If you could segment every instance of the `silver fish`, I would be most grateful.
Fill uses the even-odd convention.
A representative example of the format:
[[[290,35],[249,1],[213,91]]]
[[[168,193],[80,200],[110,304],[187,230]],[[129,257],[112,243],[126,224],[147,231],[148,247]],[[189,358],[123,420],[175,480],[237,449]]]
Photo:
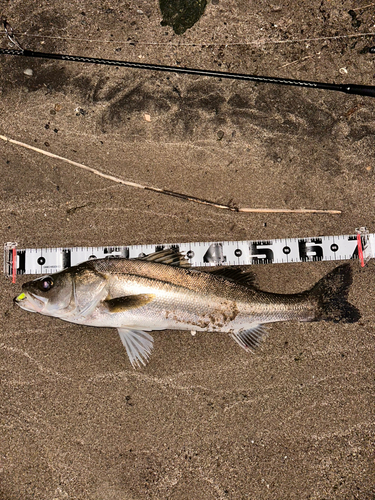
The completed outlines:
[[[352,282],[351,268],[349,264],[341,265],[326,275],[309,290],[294,294],[276,294],[259,290],[254,284],[253,274],[236,267],[224,267],[209,273],[187,268],[188,264],[183,256],[169,249],[137,259],[110,258],[91,260],[57,273],[39,278],[24,284],[20,295],[13,300],[23,309],[82,325],[117,328],[133,368],[148,361],[153,345],[153,339],[148,331],[169,329],[228,333],[244,350],[251,351],[258,346],[264,335],[263,323],[292,320],[307,321],[330,320],[334,321],[355,322],[361,317],[359,311],[347,301],[349,287]]]

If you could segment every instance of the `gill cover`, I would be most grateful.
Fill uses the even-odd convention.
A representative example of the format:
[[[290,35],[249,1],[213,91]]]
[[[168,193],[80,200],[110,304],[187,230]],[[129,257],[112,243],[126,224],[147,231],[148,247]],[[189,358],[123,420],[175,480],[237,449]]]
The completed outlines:
[[[105,288],[106,280],[104,276],[96,271],[90,262],[87,262],[79,265],[51,275],[42,277],[26,283],[22,286],[23,292],[15,299],[21,308],[47,315],[69,320],[73,321],[77,321],[87,316],[94,310],[98,303],[105,298],[106,294]]]

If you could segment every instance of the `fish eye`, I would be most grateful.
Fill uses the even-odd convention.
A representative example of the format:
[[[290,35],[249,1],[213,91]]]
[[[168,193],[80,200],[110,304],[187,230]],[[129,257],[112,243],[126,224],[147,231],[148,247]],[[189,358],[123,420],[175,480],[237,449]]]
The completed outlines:
[[[41,287],[42,291],[47,291],[51,289],[53,285],[53,282],[52,278],[48,277],[46,278],[44,278],[41,282]]]

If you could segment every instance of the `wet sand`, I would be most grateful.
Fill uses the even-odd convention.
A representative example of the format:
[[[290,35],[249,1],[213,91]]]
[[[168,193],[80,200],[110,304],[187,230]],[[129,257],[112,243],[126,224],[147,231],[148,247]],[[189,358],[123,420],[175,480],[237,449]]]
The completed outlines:
[[[374,499],[374,358],[373,261],[364,270],[354,261],[350,301],[360,309],[363,318],[356,324],[310,323],[271,324],[266,342],[255,355],[248,355],[227,335],[167,331],[155,333],[154,351],[147,367],[133,371],[116,330],[82,327],[13,308],[12,300],[29,276],[19,277],[15,286],[3,275],[0,288],[1,405],[0,500],[277,499]],[[72,63],[0,56],[0,96],[1,134],[126,180],[241,207],[341,209],[342,215],[240,214],[122,185],[84,171],[67,163],[0,140],[0,232],[2,242],[17,241],[20,247],[41,247],[283,238],[354,233],[356,227],[365,225],[374,232],[374,99],[340,93]],[[199,23],[182,35],[175,35],[170,27],[160,25],[161,15],[156,2],[81,2],[79,7],[69,2],[52,3],[42,0],[37,4],[8,2],[1,12],[17,30],[32,35],[18,38],[29,49],[310,80],[374,85],[374,55],[365,51],[375,43],[371,37],[350,36],[374,31],[373,7],[352,11],[352,2],[281,2],[274,4],[228,0],[210,3]],[[262,289],[295,293],[309,287],[337,264],[317,263],[257,266],[254,270]]]

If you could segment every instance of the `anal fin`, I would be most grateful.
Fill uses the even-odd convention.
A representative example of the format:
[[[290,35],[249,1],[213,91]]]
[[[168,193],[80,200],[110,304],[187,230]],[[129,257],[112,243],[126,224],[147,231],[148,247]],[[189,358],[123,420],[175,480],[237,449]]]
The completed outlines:
[[[149,359],[153,346],[153,337],[147,333],[143,331],[123,328],[119,328],[118,331],[122,342],[126,349],[128,356],[133,368],[139,368],[141,364],[145,366]]]
[[[252,352],[258,347],[265,336],[266,332],[263,326],[259,323],[253,323],[245,330],[241,330],[237,332],[231,333],[231,337],[244,349],[248,352]]]

